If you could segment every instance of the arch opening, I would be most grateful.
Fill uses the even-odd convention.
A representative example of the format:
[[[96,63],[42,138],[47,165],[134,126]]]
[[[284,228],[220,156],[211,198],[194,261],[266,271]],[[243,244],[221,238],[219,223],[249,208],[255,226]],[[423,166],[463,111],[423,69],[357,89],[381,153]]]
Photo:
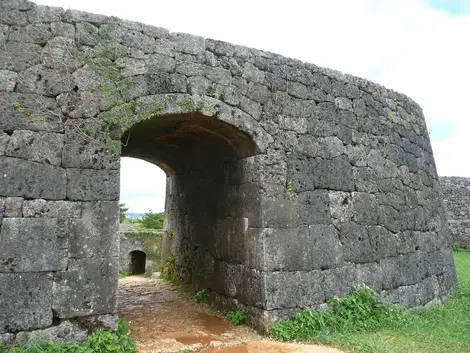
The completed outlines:
[[[137,250],[136,250],[129,253],[129,274],[132,275],[136,275],[145,274],[146,266],[146,256],[145,252]]]
[[[245,249],[244,241],[248,227],[246,219],[250,208],[246,207],[247,199],[253,196],[253,192],[240,192],[255,184],[250,180],[245,180],[248,162],[258,151],[255,143],[247,134],[235,127],[214,117],[209,117],[199,113],[165,115],[138,122],[122,134],[122,156],[142,159],[160,167],[167,174],[164,220],[164,234],[162,244],[162,258],[163,274],[176,277],[194,290],[207,289],[218,290],[219,294],[226,295],[220,284],[220,276],[225,277],[224,271],[230,271],[226,268],[227,263],[234,265],[244,263]]]

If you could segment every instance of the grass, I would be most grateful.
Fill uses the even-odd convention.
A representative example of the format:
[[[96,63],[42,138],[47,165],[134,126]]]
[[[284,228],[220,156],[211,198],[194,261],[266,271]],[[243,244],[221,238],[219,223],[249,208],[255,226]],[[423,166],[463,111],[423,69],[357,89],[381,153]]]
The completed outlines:
[[[131,338],[128,331],[128,324],[120,320],[118,322],[118,327],[116,332],[111,332],[103,330],[97,330],[93,332],[83,344],[65,343],[56,343],[41,341],[39,340],[35,342],[16,345],[8,349],[0,347],[0,352],[17,353],[135,353],[135,342]]]
[[[454,297],[444,305],[410,311],[405,320],[398,325],[391,323],[373,330],[361,330],[353,332],[355,330],[321,330],[305,341],[331,345],[348,352],[361,353],[470,353],[470,252],[453,252],[457,271],[458,290]]]

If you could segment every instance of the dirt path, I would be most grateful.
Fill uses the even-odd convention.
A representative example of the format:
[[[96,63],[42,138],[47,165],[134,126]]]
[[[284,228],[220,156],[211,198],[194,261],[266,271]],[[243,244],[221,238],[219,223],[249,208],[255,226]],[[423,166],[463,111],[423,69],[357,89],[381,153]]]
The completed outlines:
[[[119,316],[123,319],[131,322],[131,336],[136,340],[137,352],[142,353],[158,352],[165,353],[201,352],[208,353],[252,353],[256,352],[275,353],[342,353],[335,349],[310,345],[283,344],[265,339],[249,328],[244,326],[235,327],[229,324],[225,320],[209,310],[205,305],[199,304],[173,286],[161,280],[150,280],[136,275],[119,280],[118,307]]]

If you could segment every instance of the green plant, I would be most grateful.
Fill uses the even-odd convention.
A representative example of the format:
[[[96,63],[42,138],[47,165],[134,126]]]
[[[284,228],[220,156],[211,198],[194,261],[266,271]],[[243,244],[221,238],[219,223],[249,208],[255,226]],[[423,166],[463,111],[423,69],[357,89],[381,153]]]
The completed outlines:
[[[166,258],[165,263],[162,267],[162,269],[160,277],[161,278],[172,283],[176,285],[181,285],[182,281],[176,276],[175,266],[176,260],[175,258],[170,256]]]
[[[119,271],[119,278],[121,279],[127,277],[129,274],[125,271]]]
[[[157,213],[152,212],[152,210],[151,210],[143,216],[139,221],[139,223],[143,225],[145,228],[154,229],[162,229],[163,227],[164,217],[164,213],[163,212]]]
[[[29,343],[18,344],[9,349],[8,353],[96,353],[135,353],[135,342],[130,336],[128,330],[128,324],[119,319],[118,324],[117,332],[111,332],[103,330],[94,331],[82,345],[71,343],[57,343],[47,342],[39,340],[35,342]]]
[[[171,231],[167,231],[166,233],[168,238],[171,239],[173,238],[173,232]]]
[[[371,289],[365,286],[361,286],[347,296],[340,298],[335,297],[327,301],[329,308],[325,310],[310,310],[301,312],[294,315],[293,319],[284,321],[279,321],[270,327],[270,334],[273,338],[283,341],[299,340],[303,341],[310,340],[315,340],[316,337],[336,332],[354,332],[366,330],[375,330],[386,326],[390,327],[405,323],[407,319],[407,315],[404,308],[385,302],[377,300],[377,294]]]
[[[246,318],[244,313],[240,311],[227,311],[225,315],[229,322],[233,325],[240,325],[245,323]]]
[[[209,297],[207,290],[204,289],[199,291],[194,294],[194,299],[195,299],[197,303],[205,303],[208,301]]]
[[[126,214],[125,214],[129,209],[130,208],[126,207],[125,203],[119,203],[120,219],[120,223],[123,223],[126,219]]]

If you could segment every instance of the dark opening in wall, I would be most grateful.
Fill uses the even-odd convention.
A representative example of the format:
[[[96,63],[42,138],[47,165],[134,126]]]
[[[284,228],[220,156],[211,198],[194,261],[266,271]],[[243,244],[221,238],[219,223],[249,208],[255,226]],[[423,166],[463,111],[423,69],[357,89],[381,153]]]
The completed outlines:
[[[139,274],[143,274],[145,273],[146,261],[146,256],[145,252],[136,250],[129,253],[130,259],[129,270],[129,274],[134,275]]]

